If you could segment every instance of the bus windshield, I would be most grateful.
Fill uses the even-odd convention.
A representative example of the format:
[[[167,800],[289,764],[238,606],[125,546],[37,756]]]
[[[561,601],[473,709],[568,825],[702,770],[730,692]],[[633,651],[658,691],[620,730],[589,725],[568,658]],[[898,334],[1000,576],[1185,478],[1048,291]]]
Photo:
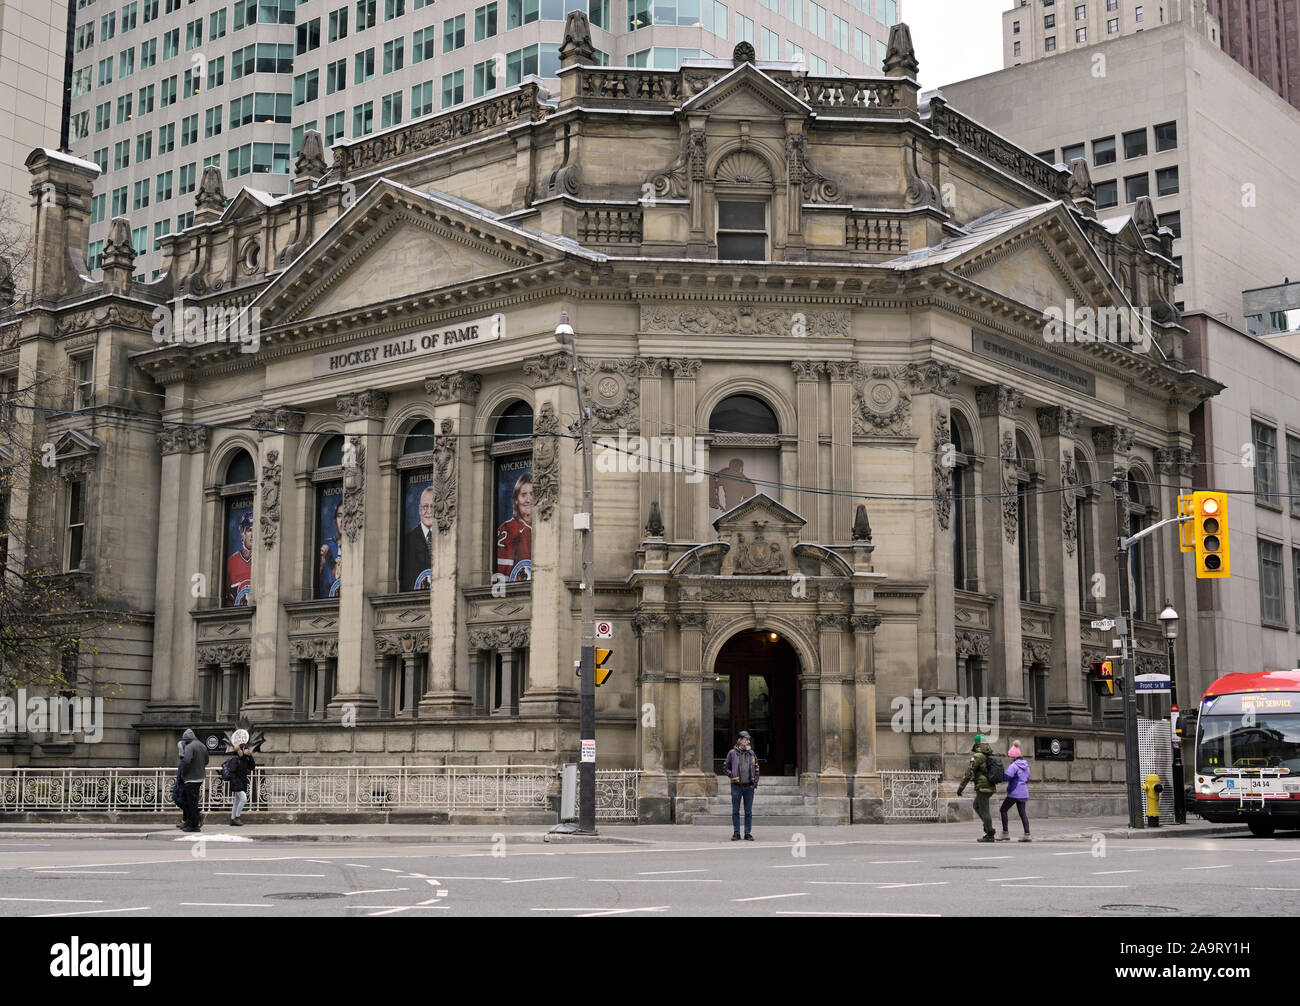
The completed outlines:
[[[1300,713],[1259,713],[1254,716],[1232,715],[1202,715],[1199,724],[1200,739],[1197,746],[1196,772],[1213,775],[1216,770],[1235,769],[1281,769],[1300,774]]]

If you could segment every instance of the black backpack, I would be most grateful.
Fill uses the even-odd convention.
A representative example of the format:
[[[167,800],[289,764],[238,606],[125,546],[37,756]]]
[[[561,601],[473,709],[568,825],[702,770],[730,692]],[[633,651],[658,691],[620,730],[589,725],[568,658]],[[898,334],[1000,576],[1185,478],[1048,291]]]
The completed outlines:
[[[220,777],[222,781],[231,782],[231,777],[232,763],[235,763],[235,757],[233,756],[223,762],[220,772]]]
[[[1005,781],[1005,767],[1001,757],[994,754],[989,754],[985,756],[986,758],[986,776],[990,785],[996,786]]]

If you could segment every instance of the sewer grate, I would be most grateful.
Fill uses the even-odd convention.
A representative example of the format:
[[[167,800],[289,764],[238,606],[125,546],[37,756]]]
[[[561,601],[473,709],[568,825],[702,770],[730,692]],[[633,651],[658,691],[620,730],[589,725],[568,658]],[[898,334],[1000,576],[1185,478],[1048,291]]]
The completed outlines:
[[[1182,910],[1173,907],[1150,905],[1111,904],[1101,906],[1102,911],[1125,912],[1140,914],[1152,914],[1177,913]]]
[[[341,893],[333,892],[290,892],[286,893],[264,894],[264,898],[282,900],[319,900],[344,897]]]

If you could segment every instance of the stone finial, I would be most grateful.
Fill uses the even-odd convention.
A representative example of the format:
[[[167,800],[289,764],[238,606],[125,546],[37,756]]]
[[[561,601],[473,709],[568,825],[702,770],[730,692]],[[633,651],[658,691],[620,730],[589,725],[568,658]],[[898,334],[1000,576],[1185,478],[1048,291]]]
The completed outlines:
[[[753,64],[756,60],[756,52],[753,45],[748,42],[742,41],[735,46],[733,50],[733,65],[739,66],[743,63],[748,63]]]
[[[595,61],[595,51],[592,39],[588,16],[583,10],[574,10],[567,14],[563,39],[559,49],[560,67],[575,65],[592,65]]]
[[[295,161],[295,189],[305,188],[315,184],[327,171],[322,134],[317,130],[308,130],[304,133],[300,151]]]
[[[659,501],[655,500],[651,503],[649,515],[645,528],[646,536],[652,538],[662,538],[665,532],[665,528],[660,509]]]
[[[869,542],[873,539],[865,504],[859,504],[857,507],[851,533],[853,542]]]
[[[891,28],[887,52],[883,65],[884,74],[891,76],[917,77],[919,65],[912,42],[909,25],[900,21]]]
[[[1076,207],[1086,216],[1096,219],[1095,187],[1091,181],[1089,168],[1086,160],[1082,158],[1076,158],[1070,162],[1070,176],[1068,186],[1069,195]]]
[[[208,165],[204,169],[201,181],[195,197],[196,209],[193,224],[210,223],[216,221],[225,209],[226,201],[222,176],[219,168],[214,165]]]
[[[1132,216],[1133,222],[1140,236],[1144,238],[1155,237],[1158,231],[1157,221],[1152,202],[1149,196],[1142,196],[1137,199]]]
[[[111,221],[104,244],[101,262],[105,286],[112,292],[123,293],[128,289],[134,269],[134,264],[137,254],[131,240],[131,231],[129,219],[120,215]]]

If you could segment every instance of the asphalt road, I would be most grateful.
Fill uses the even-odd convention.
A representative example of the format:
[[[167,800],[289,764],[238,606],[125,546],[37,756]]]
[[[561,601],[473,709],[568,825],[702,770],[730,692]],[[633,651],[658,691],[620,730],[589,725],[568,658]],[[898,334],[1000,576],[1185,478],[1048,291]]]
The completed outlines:
[[[333,916],[360,917],[736,915],[779,916],[1142,916],[1295,915],[1300,904],[1300,832],[1260,840],[1247,835],[1128,840],[979,844],[958,838],[823,838],[808,828],[805,839],[732,843],[707,834],[633,845],[440,844],[267,842],[245,838],[206,841],[97,837],[0,839],[0,916]]]

